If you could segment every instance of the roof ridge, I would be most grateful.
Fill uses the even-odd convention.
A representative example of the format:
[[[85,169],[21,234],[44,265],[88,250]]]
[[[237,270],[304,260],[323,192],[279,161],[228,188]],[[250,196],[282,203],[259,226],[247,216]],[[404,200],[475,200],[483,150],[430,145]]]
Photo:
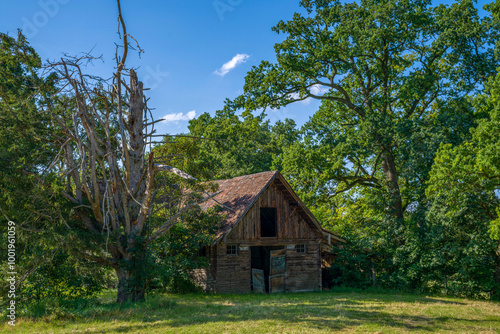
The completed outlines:
[[[270,183],[280,175],[278,171],[265,171],[263,172],[240,176],[234,178],[222,180],[208,181],[209,182],[216,182],[219,186],[218,193],[215,197],[200,204],[200,206],[203,210],[221,204],[224,209],[219,213],[225,214],[225,218],[222,223],[221,227],[216,234],[217,239],[233,228],[252,206],[259,197],[263,190],[265,190]]]
[[[220,182],[232,180],[243,178],[248,178],[262,174],[267,174],[267,173],[271,174],[272,173],[273,175],[279,172],[277,171],[279,170],[275,170],[271,171],[265,171],[252,174],[243,175],[234,177],[233,178],[221,179],[206,181],[209,182]]]

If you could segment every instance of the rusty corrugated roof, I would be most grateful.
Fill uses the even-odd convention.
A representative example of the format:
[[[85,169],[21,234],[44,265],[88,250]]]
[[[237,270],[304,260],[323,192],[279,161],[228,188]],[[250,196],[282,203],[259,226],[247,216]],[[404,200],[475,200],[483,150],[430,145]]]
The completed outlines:
[[[217,240],[236,225],[238,221],[242,218],[255,202],[261,194],[274,179],[279,172],[275,171],[264,172],[237,177],[231,179],[211,181],[219,185],[217,192],[221,192],[212,199],[210,199],[200,205],[204,210],[221,204],[222,210],[220,213],[226,216],[219,230],[216,234],[216,240]]]

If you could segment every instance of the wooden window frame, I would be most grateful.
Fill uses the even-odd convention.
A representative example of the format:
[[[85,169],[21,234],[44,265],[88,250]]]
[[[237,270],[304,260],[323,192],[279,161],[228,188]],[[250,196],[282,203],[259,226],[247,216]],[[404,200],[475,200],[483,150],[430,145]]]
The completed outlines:
[[[238,245],[232,244],[230,245],[226,245],[226,255],[231,256],[236,256],[238,255],[238,251],[239,249]]]
[[[297,244],[295,247],[298,254],[305,254],[307,253],[307,249],[306,244]]]

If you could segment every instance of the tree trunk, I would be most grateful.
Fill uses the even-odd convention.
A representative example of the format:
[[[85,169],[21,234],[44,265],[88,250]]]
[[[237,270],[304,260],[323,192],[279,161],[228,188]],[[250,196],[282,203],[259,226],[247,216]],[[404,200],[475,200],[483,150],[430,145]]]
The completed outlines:
[[[398,181],[398,175],[395,163],[394,157],[391,152],[384,154],[383,159],[383,169],[386,179],[389,190],[390,198],[390,215],[398,219],[403,219],[403,209],[401,195],[399,186]]]
[[[374,260],[372,258],[371,263],[371,272],[372,286],[375,287],[377,286],[376,275]]]
[[[121,304],[129,301],[133,302],[142,301],[145,299],[145,281],[138,274],[137,270],[133,270],[121,268],[115,268],[116,273],[118,278],[118,283],[117,302]]]
[[[497,245],[497,248],[494,267],[494,275],[495,287],[492,294],[493,299],[500,300],[500,241]]]

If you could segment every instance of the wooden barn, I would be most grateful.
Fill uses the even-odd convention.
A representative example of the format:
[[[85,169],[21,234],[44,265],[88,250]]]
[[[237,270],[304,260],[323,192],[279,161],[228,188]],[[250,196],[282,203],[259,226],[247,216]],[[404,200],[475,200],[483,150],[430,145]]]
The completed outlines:
[[[204,209],[218,205],[222,207],[221,213],[225,218],[212,246],[204,250],[209,260],[209,267],[195,270],[193,274],[194,281],[206,290],[218,293],[274,292],[293,291],[307,291],[322,289],[322,268],[329,265],[334,258],[332,251],[333,245],[345,242],[342,238],[323,229],[313,215],[301,201],[280,173],[273,171],[216,181],[219,185],[218,194],[203,204]]]

